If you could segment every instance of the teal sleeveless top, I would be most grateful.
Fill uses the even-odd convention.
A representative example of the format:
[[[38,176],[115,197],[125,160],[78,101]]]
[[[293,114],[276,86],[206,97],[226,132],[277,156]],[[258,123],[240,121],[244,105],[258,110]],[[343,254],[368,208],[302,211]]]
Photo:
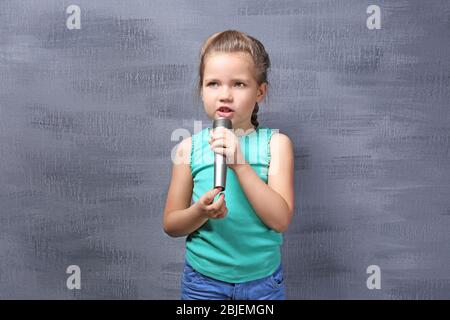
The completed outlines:
[[[271,275],[281,263],[281,255],[280,248],[283,241],[282,234],[268,227],[259,217],[245,195],[233,170],[227,167],[226,188],[224,192],[228,213],[224,219],[210,219],[201,227],[189,235],[186,239],[186,260],[196,270],[202,274],[218,280],[233,283],[239,283],[259,279]],[[208,141],[211,128],[206,128],[192,136],[192,142],[190,160],[191,173],[193,178],[193,201],[197,202],[202,195],[213,188],[214,166],[214,153],[210,148]],[[270,151],[269,142],[274,130],[268,128],[259,128],[246,135],[238,137],[242,152],[246,160],[261,179],[267,184],[270,159]],[[214,201],[218,199],[218,194]]]

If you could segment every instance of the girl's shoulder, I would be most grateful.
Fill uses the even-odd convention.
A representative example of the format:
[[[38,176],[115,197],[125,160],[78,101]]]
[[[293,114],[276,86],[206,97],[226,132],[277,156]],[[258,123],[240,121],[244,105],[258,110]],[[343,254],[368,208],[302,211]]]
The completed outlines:
[[[270,146],[269,167],[268,176],[270,176],[269,180],[272,187],[275,185],[284,185],[285,182],[290,180],[293,175],[294,167],[294,161],[295,157],[294,146],[290,138],[286,134],[278,132],[273,133],[270,142]]]
[[[174,160],[175,164],[184,164],[189,165],[190,163],[191,146],[192,142],[192,136],[183,139],[178,145],[175,152]]]
[[[282,143],[292,143],[292,142],[288,135],[277,130],[272,130],[272,138],[271,140],[275,139],[276,140],[281,142]]]
[[[294,146],[292,141],[288,135],[284,133],[282,133],[278,130],[273,130],[272,128],[272,132],[270,142],[270,149],[272,154],[275,151],[281,153],[279,154],[284,154],[293,152],[293,146]]]
[[[271,138],[271,140],[269,141],[276,143],[289,144],[291,143],[292,145],[292,142],[288,135],[284,133],[280,132],[280,130],[278,129],[267,127],[261,127],[260,130],[269,130]]]

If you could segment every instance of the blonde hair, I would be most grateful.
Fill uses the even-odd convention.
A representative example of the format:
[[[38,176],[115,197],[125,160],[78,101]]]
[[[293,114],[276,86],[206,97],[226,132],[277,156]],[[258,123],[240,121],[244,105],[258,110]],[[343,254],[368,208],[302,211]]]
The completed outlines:
[[[256,72],[255,78],[259,87],[263,83],[268,83],[267,74],[270,67],[270,58],[262,43],[256,39],[246,34],[236,30],[227,30],[212,35],[206,40],[201,49],[200,55],[199,72],[198,93],[200,96],[202,92],[203,78],[206,59],[208,55],[218,52],[227,53],[233,53],[240,52],[247,53],[253,62]],[[251,123],[257,128],[259,124],[257,116],[259,109],[258,103],[256,103],[252,114]]]

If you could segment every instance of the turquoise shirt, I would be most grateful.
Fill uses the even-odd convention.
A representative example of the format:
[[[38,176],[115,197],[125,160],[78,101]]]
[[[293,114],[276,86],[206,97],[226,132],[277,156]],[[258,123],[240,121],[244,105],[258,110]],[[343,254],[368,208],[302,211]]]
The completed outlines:
[[[248,200],[233,170],[227,168],[225,199],[228,210],[226,217],[222,219],[210,219],[201,227],[189,235],[186,240],[186,259],[194,269],[203,274],[212,278],[232,283],[239,283],[259,279],[271,275],[281,263],[281,256],[280,247],[283,241],[282,234],[270,228],[261,220]],[[214,166],[214,153],[210,148],[208,141],[211,128],[206,128],[192,136],[192,143],[190,159],[191,172],[193,179],[193,201],[197,202],[200,197],[213,188]],[[242,152],[246,160],[261,179],[267,184],[270,159],[270,149],[269,142],[274,130],[268,128],[259,128],[246,135],[238,137]]]

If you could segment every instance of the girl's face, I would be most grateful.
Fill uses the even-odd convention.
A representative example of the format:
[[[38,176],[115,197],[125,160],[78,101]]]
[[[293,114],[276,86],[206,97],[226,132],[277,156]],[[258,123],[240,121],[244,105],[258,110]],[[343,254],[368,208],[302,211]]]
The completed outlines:
[[[203,77],[202,92],[202,98],[206,112],[211,119],[215,119],[222,116],[231,119],[233,126],[233,130],[239,128],[245,130],[252,128],[251,119],[252,113],[256,102],[261,102],[266,94],[267,88],[266,82],[258,86],[255,76],[255,67],[247,53],[214,53],[206,57]],[[231,109],[231,112],[223,112],[228,110]]]

